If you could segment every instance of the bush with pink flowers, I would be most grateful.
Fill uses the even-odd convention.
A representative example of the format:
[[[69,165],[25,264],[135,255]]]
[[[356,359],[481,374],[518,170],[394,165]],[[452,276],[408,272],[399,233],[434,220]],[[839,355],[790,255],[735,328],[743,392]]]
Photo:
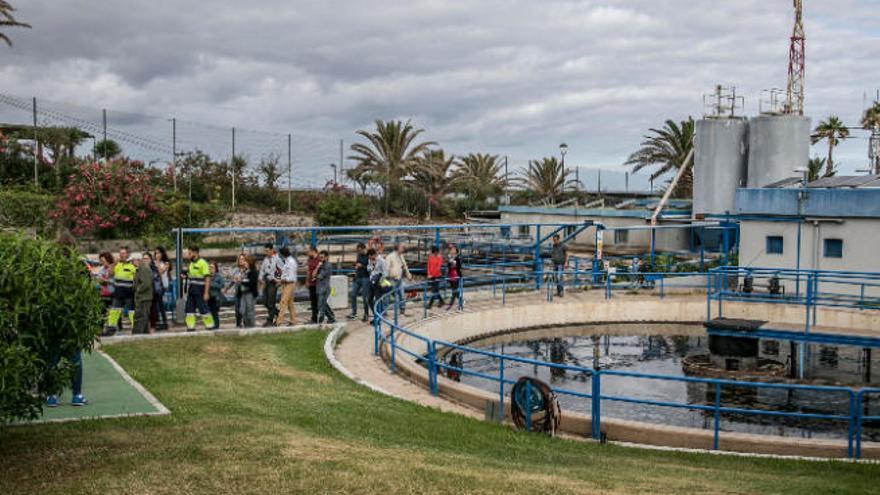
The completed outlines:
[[[145,168],[143,163],[122,158],[103,162],[91,162],[80,165],[70,179],[52,213],[52,218],[70,229],[76,236],[93,236],[105,238],[135,234],[155,215],[160,212],[160,205],[168,189],[167,178],[159,170]]]

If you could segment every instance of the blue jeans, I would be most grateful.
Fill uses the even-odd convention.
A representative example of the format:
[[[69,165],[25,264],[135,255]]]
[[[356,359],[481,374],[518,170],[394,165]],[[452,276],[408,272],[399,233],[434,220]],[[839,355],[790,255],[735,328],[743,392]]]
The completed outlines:
[[[74,396],[81,395],[82,391],[83,377],[82,352],[78,349],[69,359],[73,367],[73,371],[71,379],[71,383],[72,393]],[[53,359],[53,367],[59,365],[60,358]]]
[[[565,268],[563,264],[554,264],[553,267],[555,274],[557,294],[561,295],[564,291],[563,274]]]
[[[398,280],[388,279],[393,282],[393,286],[392,291],[394,291],[394,296],[391,297],[396,297],[400,311],[405,311],[406,302],[406,298],[405,293],[403,287],[403,279],[396,279]]]
[[[369,301],[370,281],[368,277],[358,277],[353,280],[351,290],[350,299],[351,311],[352,315],[357,315],[357,310],[358,296],[361,296],[364,310],[364,318],[369,314]]]

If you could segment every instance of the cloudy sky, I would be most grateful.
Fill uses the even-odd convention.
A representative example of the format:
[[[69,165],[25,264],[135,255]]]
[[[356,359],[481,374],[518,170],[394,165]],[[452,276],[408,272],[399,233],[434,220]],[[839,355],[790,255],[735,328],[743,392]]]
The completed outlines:
[[[701,97],[717,83],[735,84],[745,97],[747,114],[757,113],[761,89],[785,86],[792,0],[530,0],[359,0],[150,1],[120,0],[14,0],[20,20],[32,23],[33,30],[13,30],[14,49],[0,48],[0,92],[10,94],[189,121],[314,136],[314,146],[327,146],[329,156],[338,156],[338,138],[351,142],[356,129],[368,127],[373,119],[409,119],[451,152],[487,151],[509,155],[515,163],[556,152],[559,142],[569,143],[568,163],[616,170],[651,125],[703,114]],[[864,103],[880,85],[880,13],[875,0],[805,0],[807,40],[807,112],[815,121],[835,112],[849,125],[856,125]],[[865,167],[867,141],[860,131],[836,153],[846,172]]]

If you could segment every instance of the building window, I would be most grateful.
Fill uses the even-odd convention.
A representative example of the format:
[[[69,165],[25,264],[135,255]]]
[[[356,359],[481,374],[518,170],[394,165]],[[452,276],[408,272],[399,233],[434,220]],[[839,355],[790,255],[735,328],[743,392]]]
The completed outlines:
[[[783,236],[766,236],[766,254],[783,254]]]
[[[572,236],[570,235],[574,234],[577,228],[576,226],[566,226],[564,232],[565,230],[565,237]]]
[[[614,244],[628,244],[628,237],[629,231],[625,230],[614,230]]]
[[[530,234],[530,226],[526,225],[520,225],[518,228],[518,234],[521,236],[529,236]]]
[[[840,239],[824,239],[824,256],[827,258],[843,258],[843,241]]]

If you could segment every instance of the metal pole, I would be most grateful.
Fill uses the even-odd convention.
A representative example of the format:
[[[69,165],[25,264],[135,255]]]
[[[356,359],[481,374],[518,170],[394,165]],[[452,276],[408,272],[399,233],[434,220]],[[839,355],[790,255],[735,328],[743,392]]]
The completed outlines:
[[[342,181],[345,179],[344,171],[343,156],[344,140],[340,138],[339,143],[339,175]]]
[[[288,133],[288,147],[287,151],[288,165],[288,195],[288,212],[292,212],[292,135]]]
[[[107,113],[106,109],[102,109],[103,125],[103,139],[106,143],[107,139]]]
[[[235,148],[235,129],[236,128],[232,127],[232,156],[230,161],[231,165],[231,169],[232,177],[231,206],[234,211],[235,208],[235,194],[236,172],[236,159]]]
[[[176,118],[172,118],[172,171],[173,190],[176,192],[177,190],[177,159],[176,136]]]
[[[35,187],[39,188],[38,175],[38,158],[39,142],[38,138],[37,117],[37,100],[34,96],[32,100],[33,116],[34,144],[34,148],[33,152],[34,156],[33,161],[34,169],[34,173]]]

